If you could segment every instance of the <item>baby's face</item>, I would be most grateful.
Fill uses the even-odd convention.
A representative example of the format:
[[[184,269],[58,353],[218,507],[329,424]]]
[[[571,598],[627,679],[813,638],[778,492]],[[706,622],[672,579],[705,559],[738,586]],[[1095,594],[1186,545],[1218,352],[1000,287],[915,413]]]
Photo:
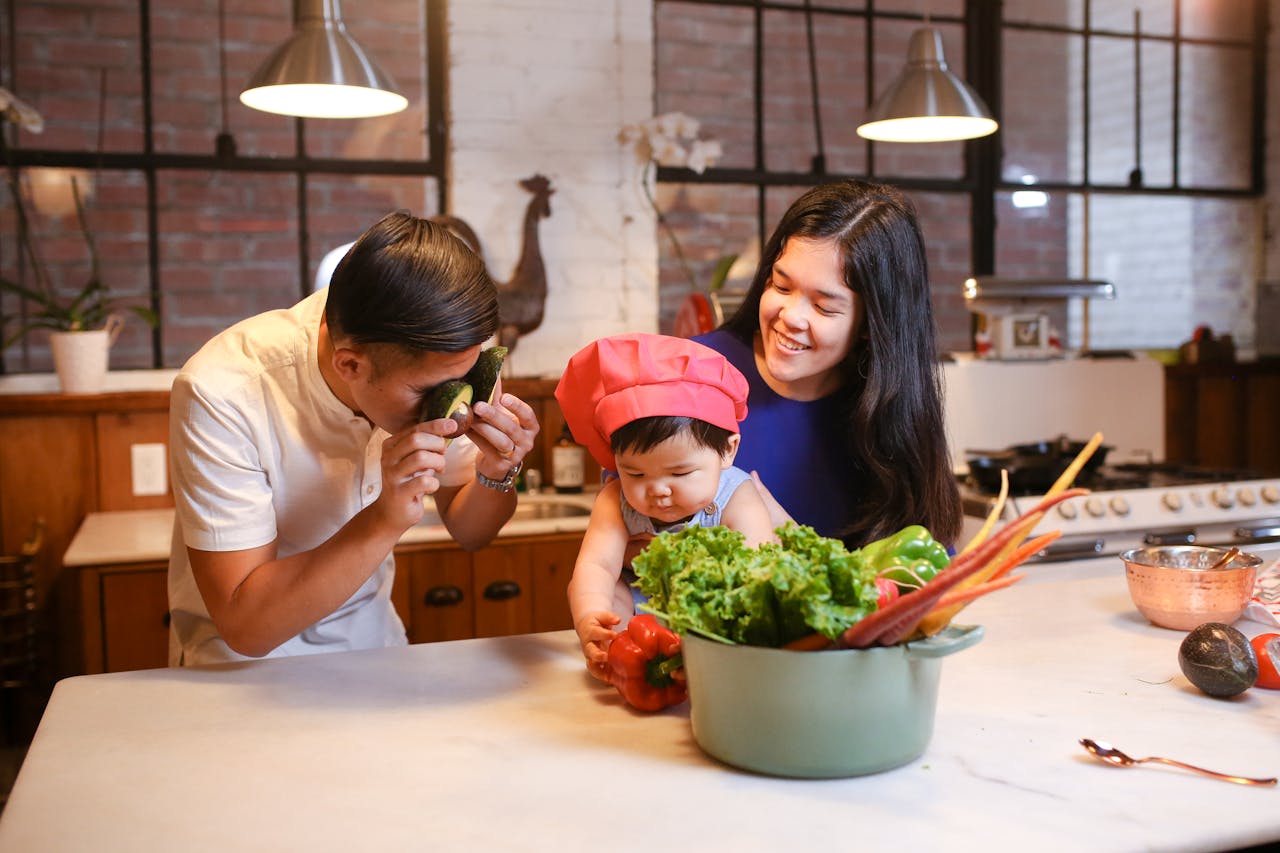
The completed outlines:
[[[665,523],[675,522],[699,512],[713,502],[719,482],[720,472],[731,466],[738,436],[733,436],[733,444],[729,453],[723,456],[713,450],[695,443],[688,432],[682,432],[643,452],[627,451],[616,453],[616,459],[621,488],[628,503],[639,512]]]

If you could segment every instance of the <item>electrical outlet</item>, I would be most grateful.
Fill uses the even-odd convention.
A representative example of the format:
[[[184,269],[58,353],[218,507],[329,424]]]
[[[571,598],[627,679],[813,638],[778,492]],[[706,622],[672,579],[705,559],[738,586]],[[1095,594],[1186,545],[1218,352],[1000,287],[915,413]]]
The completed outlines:
[[[164,495],[168,492],[166,444],[161,443],[131,444],[131,458],[132,492],[134,496],[145,496]]]

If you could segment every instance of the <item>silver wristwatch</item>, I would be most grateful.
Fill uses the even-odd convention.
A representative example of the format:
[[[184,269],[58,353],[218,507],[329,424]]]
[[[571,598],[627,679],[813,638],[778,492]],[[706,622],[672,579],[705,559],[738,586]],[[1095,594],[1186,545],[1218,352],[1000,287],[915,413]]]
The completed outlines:
[[[512,492],[515,488],[514,483],[522,467],[523,462],[519,462],[511,468],[502,479],[497,480],[487,477],[477,469],[476,474],[477,480],[482,486],[502,492]]]

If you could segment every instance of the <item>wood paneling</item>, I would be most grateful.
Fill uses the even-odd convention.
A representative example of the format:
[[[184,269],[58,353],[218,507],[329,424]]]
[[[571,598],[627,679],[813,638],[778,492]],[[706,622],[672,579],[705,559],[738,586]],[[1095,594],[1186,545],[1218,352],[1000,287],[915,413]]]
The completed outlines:
[[[410,601],[410,620],[407,625],[410,642],[429,642],[462,639],[474,636],[475,624],[471,578],[471,555],[459,550],[417,550],[396,554],[397,574],[404,574],[409,578]]]
[[[167,570],[115,572],[102,575],[103,628],[105,641],[105,671],[119,671],[162,667],[167,666],[169,630],[167,588]]]
[[[553,541],[536,543],[530,546],[533,575],[532,630],[536,632],[559,630],[573,628],[573,623],[567,597],[567,589],[581,544],[580,537],[565,541]]]
[[[1173,462],[1200,466],[1249,470],[1263,476],[1280,476],[1280,443],[1275,439],[1280,425],[1280,360],[1267,360],[1258,362],[1172,366],[1165,369],[1165,411],[1166,459]]]
[[[95,424],[99,463],[97,484],[99,511],[164,508],[173,506],[171,487],[162,495],[133,495],[132,446],[136,444],[161,444],[168,448],[168,415],[164,412],[112,412],[95,416]]]
[[[73,630],[77,622],[77,586],[75,576],[62,578],[62,556],[84,515],[96,509],[95,479],[96,456],[91,415],[64,416],[0,417],[0,533],[4,554],[17,554],[39,518],[45,522],[45,542],[35,561],[41,679],[50,685],[54,679],[79,672],[80,647]]]

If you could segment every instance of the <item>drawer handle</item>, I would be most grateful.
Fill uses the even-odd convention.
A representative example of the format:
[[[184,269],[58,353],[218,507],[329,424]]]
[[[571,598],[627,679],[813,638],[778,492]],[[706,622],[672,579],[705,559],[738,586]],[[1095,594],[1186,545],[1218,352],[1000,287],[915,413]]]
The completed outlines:
[[[487,585],[483,594],[486,599],[494,601],[502,601],[514,598],[521,594],[521,588],[517,582],[509,581],[494,581]]]
[[[166,611],[163,617],[163,626],[167,629],[171,626],[171,612]]]
[[[428,590],[424,597],[424,604],[428,606],[444,607],[458,605],[464,600],[464,593],[459,587],[452,585],[434,587]]]

